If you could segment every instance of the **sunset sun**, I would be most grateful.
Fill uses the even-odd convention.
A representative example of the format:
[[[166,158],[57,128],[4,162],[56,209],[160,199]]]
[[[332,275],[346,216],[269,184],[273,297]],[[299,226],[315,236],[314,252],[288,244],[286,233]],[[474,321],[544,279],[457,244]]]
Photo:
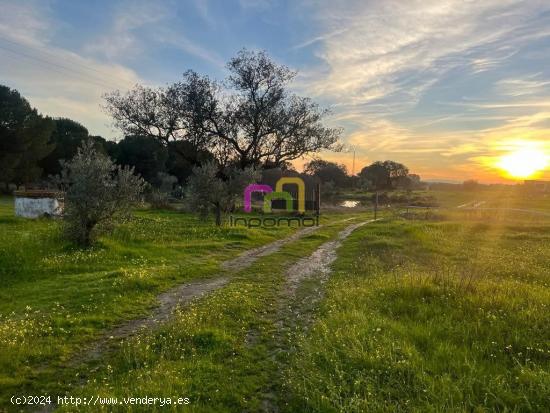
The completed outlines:
[[[525,148],[523,149],[519,149],[502,156],[497,163],[498,167],[511,177],[516,178],[528,178],[545,169],[548,164],[548,158],[542,150],[534,148]]]

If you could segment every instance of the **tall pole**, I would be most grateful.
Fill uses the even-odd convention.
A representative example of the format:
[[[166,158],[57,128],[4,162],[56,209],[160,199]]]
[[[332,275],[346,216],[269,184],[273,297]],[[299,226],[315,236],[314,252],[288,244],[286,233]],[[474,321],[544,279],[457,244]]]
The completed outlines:
[[[351,178],[352,188],[354,188],[355,189],[357,185],[356,186],[355,171],[355,162],[356,154],[355,145],[353,148],[353,156],[352,169]]]
[[[316,208],[316,214],[318,218],[320,214],[320,205],[321,201],[320,192],[320,183],[317,183],[316,186]]]
[[[355,174],[355,157],[356,153],[355,146],[353,150],[353,154],[352,171],[352,176],[356,175]]]

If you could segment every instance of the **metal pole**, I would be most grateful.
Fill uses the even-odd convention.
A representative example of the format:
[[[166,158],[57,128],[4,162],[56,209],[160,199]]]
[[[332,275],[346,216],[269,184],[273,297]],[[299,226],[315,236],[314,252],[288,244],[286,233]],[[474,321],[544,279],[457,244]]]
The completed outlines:
[[[353,156],[352,171],[352,176],[355,176],[355,159],[356,151],[354,146],[353,152]]]
[[[320,195],[320,185],[318,182],[316,185],[316,213],[318,217],[320,214],[320,204],[321,200]]]

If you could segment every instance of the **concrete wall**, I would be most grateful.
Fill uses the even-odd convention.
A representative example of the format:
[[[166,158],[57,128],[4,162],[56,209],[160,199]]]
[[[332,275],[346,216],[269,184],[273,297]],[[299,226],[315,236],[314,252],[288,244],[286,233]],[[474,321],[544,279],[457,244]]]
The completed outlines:
[[[15,197],[15,215],[28,218],[37,218],[45,215],[54,216],[59,216],[62,212],[62,206],[56,198],[37,198]]]

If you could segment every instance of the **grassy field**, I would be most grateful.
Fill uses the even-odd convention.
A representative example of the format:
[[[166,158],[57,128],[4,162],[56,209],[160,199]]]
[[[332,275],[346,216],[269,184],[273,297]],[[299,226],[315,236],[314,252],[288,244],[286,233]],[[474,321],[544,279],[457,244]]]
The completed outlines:
[[[119,228],[110,236],[101,238],[96,246],[90,249],[77,249],[61,239],[59,222],[45,219],[34,221],[13,217],[13,199],[5,197],[0,200],[0,333],[0,406],[6,406],[10,395],[18,393],[37,394],[57,389],[57,383],[66,372],[61,366],[78,348],[97,337],[99,333],[124,320],[145,315],[154,303],[158,293],[187,280],[206,277],[217,272],[221,261],[235,256],[247,248],[269,242],[290,232],[288,228],[248,230],[244,228],[217,228],[208,223],[201,222],[190,215],[167,211],[138,211],[132,222]]]
[[[12,199],[0,198],[0,410],[19,411],[8,400],[14,394],[91,397],[189,397],[189,406],[92,406],[88,411],[293,412],[435,411],[549,411],[550,400],[550,219],[521,214],[506,216],[453,213],[433,219],[406,219],[394,212],[384,212],[385,219],[358,229],[340,246],[331,277],[325,285],[317,276],[300,284],[295,297],[286,299],[283,293],[288,267],[317,249],[349,224],[372,218],[371,212],[326,215],[320,230],[291,243],[231,276],[229,284],[188,307],[179,308],[170,321],[117,343],[99,359],[75,363],[73,358],[117,324],[147,315],[155,305],[158,294],[178,284],[222,273],[220,263],[250,248],[289,235],[294,229],[216,228],[189,215],[170,211],[136,211],[136,219],[101,239],[93,249],[79,250],[61,240],[58,222],[46,220],[30,221],[13,217]],[[512,196],[437,192],[434,196],[446,205],[484,200],[491,205],[550,211],[547,198],[517,200]],[[86,410],[86,406],[58,406],[60,411]]]
[[[439,223],[381,222],[357,231],[345,244],[327,289],[327,297],[312,331],[297,336],[297,349],[286,372],[283,391],[290,395],[289,411],[355,412],[376,411],[549,411],[550,400],[550,225],[494,225],[482,223],[449,222]]]

